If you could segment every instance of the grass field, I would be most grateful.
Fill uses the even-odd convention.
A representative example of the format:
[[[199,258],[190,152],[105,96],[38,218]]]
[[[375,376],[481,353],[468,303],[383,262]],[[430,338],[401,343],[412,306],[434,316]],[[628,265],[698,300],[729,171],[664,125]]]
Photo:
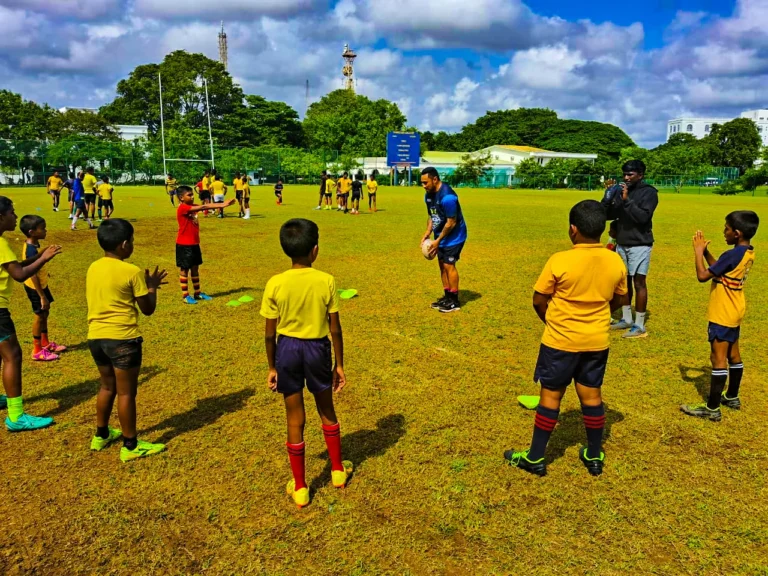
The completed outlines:
[[[39,209],[48,220],[49,241],[64,245],[64,253],[51,263],[51,337],[72,347],[57,364],[31,363],[31,311],[19,285],[11,307],[23,348],[26,407],[33,414],[55,416],[54,428],[12,436],[0,429],[0,518],[0,574],[524,574],[768,574],[768,471],[766,403],[768,396],[768,260],[765,228],[755,239],[757,262],[747,286],[748,314],[741,334],[745,369],[741,412],[726,412],[720,425],[691,419],[680,414],[679,403],[699,400],[709,381],[705,312],[709,288],[696,283],[690,240],[695,229],[702,228],[720,251],[724,215],[735,208],[754,209],[768,221],[768,198],[664,194],[655,219],[656,244],[649,281],[649,339],[638,341],[614,339],[604,390],[608,411],[605,474],[591,478],[576,456],[585,435],[574,391],[567,395],[548,453],[549,473],[543,480],[503,465],[502,450],[528,446],[534,415],[515,404],[518,393],[535,393],[532,375],[542,327],[531,308],[532,285],[550,253],[568,248],[567,212],[576,201],[599,194],[573,191],[459,191],[470,234],[460,265],[463,310],[446,316],[428,308],[441,291],[436,263],[424,261],[417,244],[425,227],[425,210],[419,189],[382,188],[379,213],[354,216],[312,211],[317,189],[287,186],[284,207],[275,206],[270,188],[253,188],[252,221],[201,219],[203,288],[217,299],[191,308],[182,305],[174,269],[175,214],[160,188],[117,188],[115,216],[131,219],[137,231],[134,264],[169,268],[171,283],[161,291],[157,313],[141,323],[146,349],[139,396],[139,436],[168,444],[167,453],[126,465],[118,460],[119,447],[91,454],[97,374],[86,345],[85,272],[101,254],[92,231],[69,232],[65,212],[53,214],[43,190],[11,191],[19,216]],[[340,288],[357,288],[360,297],[342,303],[348,386],[337,398],[345,454],[357,468],[346,491],[333,490],[318,417],[310,413],[307,430],[307,469],[314,501],[298,511],[283,491],[290,472],[284,447],[284,411],[280,398],[267,389],[260,300],[267,278],[289,266],[277,242],[279,225],[295,215],[315,219],[321,232],[318,268],[334,275]],[[257,300],[234,309],[225,303],[247,293]],[[6,235],[20,251],[23,240],[19,232]]]

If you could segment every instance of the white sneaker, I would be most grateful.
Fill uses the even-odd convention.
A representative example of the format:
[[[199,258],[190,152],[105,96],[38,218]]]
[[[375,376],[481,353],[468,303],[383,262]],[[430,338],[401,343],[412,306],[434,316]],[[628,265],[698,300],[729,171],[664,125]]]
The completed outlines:
[[[320,210],[323,208],[320,206],[318,206],[313,209],[315,210]]]
[[[68,215],[68,219],[70,219],[70,221],[73,217],[71,213]]]
[[[59,210],[59,209],[54,207],[53,210],[54,212],[58,212]]]
[[[241,218],[247,220],[251,218],[250,216],[244,216]]]

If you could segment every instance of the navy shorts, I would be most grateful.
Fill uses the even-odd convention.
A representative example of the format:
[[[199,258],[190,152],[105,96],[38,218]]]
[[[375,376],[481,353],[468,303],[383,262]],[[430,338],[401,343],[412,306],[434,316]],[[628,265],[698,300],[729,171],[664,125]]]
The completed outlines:
[[[85,213],[86,207],[85,201],[81,199],[75,203],[76,210],[78,210]]]
[[[42,310],[41,299],[39,295],[36,290],[32,289],[25,285],[24,284],[24,288],[28,298],[32,306],[32,310],[35,315],[41,314]],[[45,287],[43,291],[49,303],[53,303],[54,299],[48,287]]]
[[[332,368],[331,341],[327,338],[315,339],[301,339],[285,336],[278,336],[276,355],[276,368],[278,376],[277,391],[285,395],[293,394],[302,391],[306,382],[306,387],[311,393],[316,394],[326,390],[332,386],[333,379]]]
[[[727,342],[732,344],[738,341],[740,336],[740,327],[735,327],[735,328],[723,326],[715,323],[710,322],[708,325],[708,341],[712,342],[715,340]]]
[[[88,340],[89,349],[96,365],[101,367],[108,366],[124,370],[140,367],[142,363],[142,348],[143,338],[139,337],[134,339],[125,340],[105,339],[92,339]]]
[[[6,307],[5,308],[0,309],[0,342],[3,342],[16,335],[15,325],[14,324],[9,311]]]
[[[444,262],[449,264],[453,264],[458,261],[464,246],[464,242],[460,244],[448,247],[439,246],[437,254],[439,262]]]
[[[534,375],[534,381],[538,383],[544,388],[551,390],[558,390],[566,387],[574,381],[581,385],[593,388],[598,388],[602,386],[607,365],[609,350],[589,352],[570,352],[558,350],[541,344]]]

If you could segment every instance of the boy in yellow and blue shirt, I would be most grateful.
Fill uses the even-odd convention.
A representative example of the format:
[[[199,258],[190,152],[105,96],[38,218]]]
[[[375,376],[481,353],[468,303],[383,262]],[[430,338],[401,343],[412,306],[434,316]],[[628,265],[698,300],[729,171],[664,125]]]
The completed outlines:
[[[509,450],[503,455],[509,464],[540,476],[546,476],[545,449],[558,420],[561,400],[571,382],[575,382],[575,389],[580,401],[587,438],[587,446],[580,449],[579,456],[589,473],[595,476],[602,474],[605,456],[601,448],[606,416],[601,391],[609,353],[609,334],[611,313],[623,306],[628,292],[626,267],[619,255],[604,248],[600,240],[606,226],[606,212],[598,201],[586,200],[574,205],[569,216],[569,235],[574,249],[554,254],[549,260],[534,287],[533,307],[545,326],[533,380],[541,386],[540,402],[537,407],[532,441],[529,450],[517,452]]]
[[[337,488],[344,488],[352,471],[352,462],[342,460],[340,429],[333,402],[333,393],[341,390],[347,384],[343,366],[343,343],[339,312],[339,300],[334,277],[311,267],[318,255],[319,232],[316,223],[305,219],[292,219],[285,223],[280,229],[280,242],[284,252],[293,260],[291,269],[272,277],[265,287],[260,314],[266,318],[265,334],[266,350],[269,367],[267,382],[270,389],[283,395],[287,414],[288,434],[286,445],[293,476],[285,489],[299,508],[309,505],[309,491],[305,476],[305,446],[303,437],[305,418],[303,391],[305,385],[313,395],[322,423],[322,428],[331,464],[332,483]],[[336,362],[332,367],[332,347]]]
[[[680,406],[685,414],[714,421],[722,420],[721,405],[734,409],[741,409],[739,393],[743,372],[743,365],[739,348],[740,326],[745,314],[746,306],[744,292],[744,285],[754,262],[754,250],[750,243],[759,226],[759,218],[754,211],[735,211],[726,216],[724,234],[725,242],[734,248],[725,252],[717,259],[707,250],[710,242],[705,239],[701,231],[697,231],[693,238],[697,279],[701,282],[712,281],[708,311],[708,337],[711,348],[712,371],[709,396],[706,403]],[[727,381],[729,389],[723,392]]]

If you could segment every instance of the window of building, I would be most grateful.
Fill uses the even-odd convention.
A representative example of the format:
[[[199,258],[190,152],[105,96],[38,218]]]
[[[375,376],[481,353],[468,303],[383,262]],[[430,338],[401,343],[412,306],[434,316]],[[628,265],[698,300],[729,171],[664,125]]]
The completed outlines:
[[[763,132],[763,128],[762,126],[758,126],[758,132],[761,133]]]
[[[705,125],[705,129],[704,129],[706,133],[709,133],[710,131],[710,125]]]
[[[687,126],[687,132],[692,132],[693,130],[693,126],[694,125],[690,124],[688,125]]]

